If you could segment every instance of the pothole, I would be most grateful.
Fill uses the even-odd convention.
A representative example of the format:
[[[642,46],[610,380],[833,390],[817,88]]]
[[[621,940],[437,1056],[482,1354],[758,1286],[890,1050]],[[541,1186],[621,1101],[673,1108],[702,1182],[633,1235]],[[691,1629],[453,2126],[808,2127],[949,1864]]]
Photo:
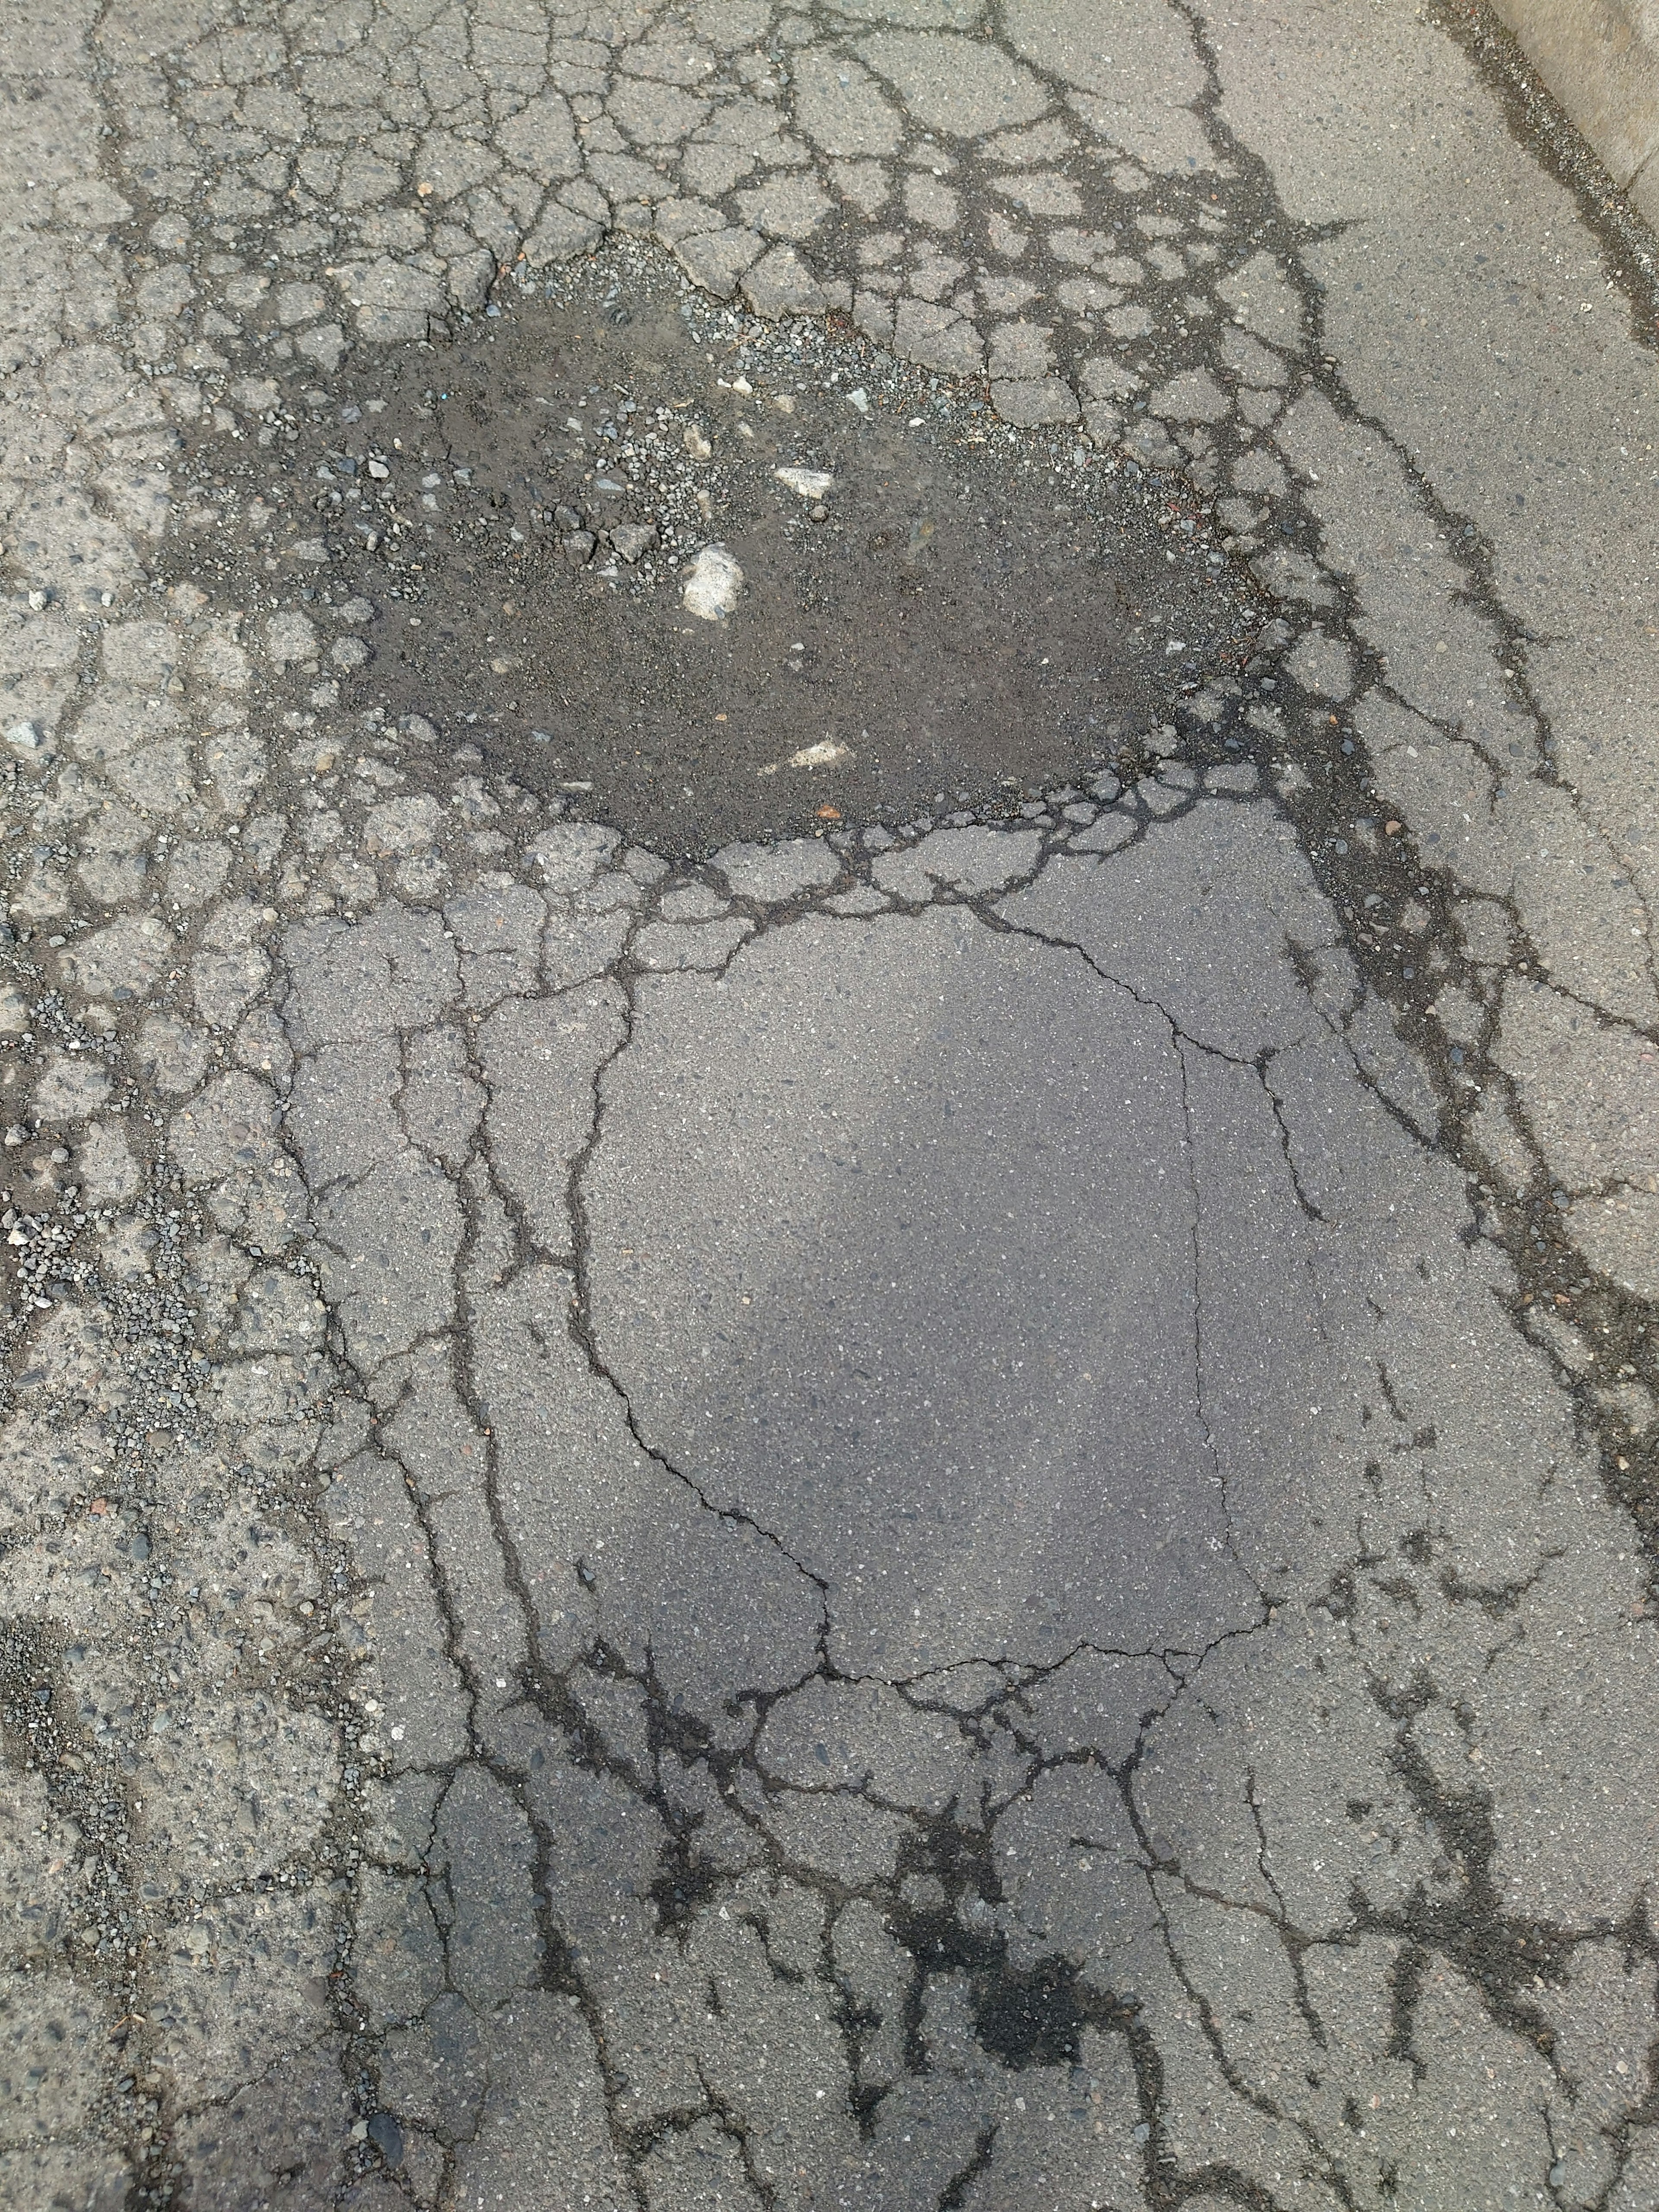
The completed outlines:
[[[836,320],[767,324],[699,295],[658,251],[621,242],[566,273],[547,293],[519,296],[462,325],[453,343],[351,360],[328,383],[271,387],[256,453],[234,460],[210,431],[188,453],[196,519],[240,506],[242,528],[226,531],[223,587],[260,615],[297,610],[319,631],[315,709],[376,715],[440,767],[471,744],[489,767],[672,852],[944,804],[975,806],[1108,762],[1205,678],[1242,660],[1266,613],[1254,585],[1214,550],[1206,510],[1061,427],[1033,433],[999,422],[981,380],[957,380],[902,365]]]

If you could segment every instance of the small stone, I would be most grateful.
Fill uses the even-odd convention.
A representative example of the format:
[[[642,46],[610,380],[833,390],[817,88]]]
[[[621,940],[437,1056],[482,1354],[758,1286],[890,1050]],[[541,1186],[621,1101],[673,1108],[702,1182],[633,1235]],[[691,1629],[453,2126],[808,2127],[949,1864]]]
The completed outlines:
[[[795,466],[781,466],[773,471],[775,477],[787,488],[810,501],[820,501],[834,488],[835,477],[830,471]]]
[[[743,573],[737,561],[722,545],[712,544],[701,550],[686,576],[682,596],[687,611],[704,620],[718,621],[729,615],[734,608],[744,583]]]
[[[610,533],[611,544],[620,558],[631,564],[658,542],[658,532],[655,522],[642,524],[624,524],[613,526]]]
[[[387,2166],[396,2166],[403,2161],[404,2144],[402,2130],[397,2118],[390,2113],[380,2112],[371,2116],[367,2124],[367,2138],[380,2151]]]

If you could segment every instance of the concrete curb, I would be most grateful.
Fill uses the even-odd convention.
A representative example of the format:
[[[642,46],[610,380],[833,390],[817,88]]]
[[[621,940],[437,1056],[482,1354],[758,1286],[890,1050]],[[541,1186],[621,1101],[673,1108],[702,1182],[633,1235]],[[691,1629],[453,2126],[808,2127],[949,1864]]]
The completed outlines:
[[[1604,163],[1613,180],[1648,222],[1659,229],[1659,0],[1490,0],[1494,12],[1509,27],[1574,125]]]

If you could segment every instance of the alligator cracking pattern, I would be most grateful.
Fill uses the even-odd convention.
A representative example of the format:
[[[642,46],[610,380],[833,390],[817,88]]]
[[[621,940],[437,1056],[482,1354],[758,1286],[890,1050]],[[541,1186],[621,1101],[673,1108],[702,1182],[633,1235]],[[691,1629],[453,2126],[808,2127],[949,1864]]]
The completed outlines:
[[[1204,1711],[1206,1669],[1222,1650],[1237,1650],[1266,1625],[1267,1591],[1251,1620],[1197,1650],[1109,1652],[1085,1644],[1041,1668],[994,1655],[960,1654],[954,1667],[884,1685],[897,1715],[933,1714],[960,1770],[929,1801],[853,1770],[839,1779],[814,1783],[769,1754],[765,1740],[780,1711],[814,1685],[844,1693],[868,1689],[835,1664],[825,1577],[752,1515],[713,1498],[643,1428],[595,1322],[583,1184],[603,1144],[605,1085],[632,1044],[646,974],[672,975],[683,956],[718,975],[774,931],[799,925],[801,908],[776,913],[726,900],[714,919],[663,924],[654,915],[686,883],[665,877],[642,898],[634,875],[619,871],[574,893],[572,920],[616,898],[635,908],[602,1009],[610,1017],[580,1068],[562,1149],[539,1154],[535,1203],[557,1192],[569,1243],[531,1220],[521,1137],[510,1139],[507,1158],[490,1137],[496,1123],[510,1129],[526,1107],[493,1024],[502,1009],[477,1020],[477,1041],[451,1079],[479,1117],[465,1162],[449,1157],[468,1200],[455,1242],[457,1283],[465,1286],[442,1346],[421,1335],[414,1352],[441,1350],[461,1426],[434,1450],[431,1398],[436,1363],[423,1366],[419,1458],[397,1453],[400,1419],[416,1395],[401,1376],[401,1356],[357,1373],[358,1386],[378,1408],[373,1498],[389,1514],[404,1505],[410,1540],[427,1556],[438,1632],[429,1641],[459,1677],[455,1759],[428,1765],[423,1785],[438,1808],[420,1847],[454,1922],[424,1962],[433,1994],[417,2012],[406,1966],[378,1964],[379,1932],[390,1924],[410,1948],[401,1919],[359,1925],[355,1961],[357,2005],[397,2005],[362,2059],[401,2128],[428,2124],[457,2163],[451,2185],[462,2200],[489,2165],[489,2100],[466,2128],[423,2099],[411,2051],[431,2030],[427,2023],[447,1995],[463,1994],[476,2014],[517,2003],[526,1984],[574,2000],[591,2037],[611,2160],[595,2142],[595,2170],[612,2191],[648,2194],[671,2137],[702,2130],[727,2141],[759,2202],[808,2201],[849,2159],[867,2160],[863,2189],[913,2197],[927,2169],[903,2149],[896,2108],[915,2128],[945,2063],[937,2032],[929,2032],[943,1992],[958,1987],[975,2048],[971,2098],[957,2084],[961,2162],[943,2172],[938,2201],[972,2201],[965,2193],[976,2172],[1008,2173],[995,2162],[1001,2112],[994,2081],[1049,2069],[1086,2118],[1080,2171],[1095,2173],[1105,2082],[1116,2081],[1116,2135],[1124,2167],[1151,2203],[1167,2193],[1171,2170],[1189,2155],[1172,2133],[1164,2063],[1146,2018],[1157,2000],[1139,1985],[1156,1971],[1194,2007],[1208,2057],[1245,2105],[1277,2127],[1290,2126],[1301,2147],[1356,2202],[1376,2197],[1391,2169],[1386,2156],[1369,2172],[1316,2114],[1263,2090],[1230,2051],[1171,1921],[1199,1903],[1260,1916],[1283,1950],[1287,1994],[1315,2049],[1323,2049],[1331,2027],[1308,1985],[1306,1958],[1375,1935],[1389,1942],[1396,2011],[1389,2055],[1401,2064],[1412,2059],[1411,1995],[1430,1956],[1454,1960],[1482,1992],[1492,2018],[1548,2051],[1544,2014],[1516,1992],[1516,1957],[1564,1980],[1573,1948],[1614,1931],[1544,1926],[1505,1913],[1492,1890],[1491,1823],[1482,1833],[1482,1795],[1446,1790],[1413,1736],[1422,1710],[1439,1703],[1434,1688],[1370,1680],[1365,1692],[1400,1730],[1378,1780],[1395,1800],[1397,1816],[1443,1838],[1462,1882],[1448,1866],[1430,1871],[1430,1889],[1384,1903],[1359,1890],[1334,1925],[1300,1926],[1274,1877],[1253,1766],[1240,1779],[1255,1875],[1265,1893],[1237,1893],[1186,1863],[1180,1845],[1152,1834],[1152,1813],[1135,1793],[1148,1735],[1186,1702]],[[638,1621],[642,1594],[624,1585],[618,1610],[607,1621],[603,1552],[629,1540],[625,1522],[557,1573],[542,1563],[539,1595],[523,1515],[502,1493],[509,1475],[489,1418],[500,1371],[481,1382],[476,1345],[490,1334],[488,1304],[551,1273],[532,1335],[574,1379],[595,1382],[617,1413],[615,1448],[641,1454],[659,1482],[689,1492],[696,1516],[712,1516],[725,1551],[735,1536],[757,1540],[776,1555],[780,1572],[799,1585],[793,1646],[799,1669],[763,1680],[724,1682],[714,1707],[691,1708],[665,1683]],[[1008,1876],[1021,1853],[1005,1841],[1010,1823],[1029,1819],[1048,1782],[1081,1771],[1107,1791],[1070,1848],[1121,1863],[1126,1856],[1148,1893],[1143,1907],[1150,1957],[1133,1958],[1133,1987],[1089,1972],[1064,1951],[1041,1949]],[[1175,840],[1194,807],[1255,808],[1240,793],[1200,799],[1179,775],[1152,802],[1042,829],[987,833],[989,858],[979,863],[1000,879],[994,902],[981,894],[964,902],[983,926],[1090,958],[1053,928],[1018,918],[1019,888],[1038,889],[1071,839],[1118,846],[1107,866],[1152,838]],[[728,2077],[744,2061],[717,2022],[777,2008],[759,2045],[787,2074],[790,2044],[812,2029],[839,2039],[842,2069],[828,2142],[776,2104]],[[476,1950],[508,1948],[501,1936],[467,1924],[472,1915],[501,1908],[491,1875],[465,1861],[482,1848],[459,1824],[446,1832],[443,1814],[474,1778],[488,1775],[501,1790],[498,1809],[487,1820],[473,1795],[468,1817],[514,1870],[520,1929],[541,1931],[526,1977],[523,1964],[492,1962],[499,1980],[481,1977]],[[580,1881],[559,1864],[570,1853],[569,1813],[551,1774],[562,1771],[599,1798],[575,1801],[614,1834],[618,1806],[647,1825],[624,1888],[640,1902],[625,1947],[607,1946],[597,1925],[615,1916],[617,1864],[607,1850]],[[1132,1669],[1119,1744],[1065,1741],[1047,1732],[1032,1709],[1044,1684],[1103,1663]],[[674,2068],[666,2051],[635,2043],[641,1984],[680,1980],[708,2008],[708,2034],[687,2082],[641,2086],[634,2078]],[[1378,1514],[1365,1528],[1364,1549],[1334,1571],[1314,1602],[1338,1623],[1353,1611],[1354,1568],[1382,1587],[1386,1566],[1396,1604],[1420,1607],[1420,1577],[1401,1565],[1400,1547],[1415,1545],[1424,1564],[1437,1553],[1413,1486],[1411,1525],[1384,1551]],[[800,1795],[839,1798],[900,1831],[886,1866],[845,1863],[842,1841],[781,1827],[778,1811]],[[478,1542],[476,1490],[467,1532],[434,1519],[436,1484],[451,1484],[476,1439],[482,1497],[499,1560],[495,1584],[471,1553]],[[1189,1055],[1207,1055],[1270,1084],[1273,1049],[1229,1054],[1173,1016],[1133,980],[1124,988],[1157,1010],[1182,1062],[1182,1115],[1192,1111],[1184,1079]],[[1484,1615],[1503,1616],[1541,1576],[1543,1563],[1512,1587],[1477,1588],[1443,1566],[1438,1589],[1444,1603],[1471,1604]],[[519,901],[503,888],[448,915],[458,942],[489,946]],[[881,1929],[887,1977],[872,1990],[848,1966],[848,1927]],[[296,1073],[290,1121],[305,1161],[307,1128],[342,1119],[340,1100],[308,1103],[304,1056]],[[1299,1187],[1283,1099],[1272,1095],[1272,1124],[1284,1146],[1288,1200],[1304,1218],[1324,1219],[1323,1209]],[[1352,985],[1323,1018],[1346,1080],[1368,1086],[1343,1028],[1359,990]],[[1196,2168],[1204,2187],[1252,2202],[1248,2164],[1221,2155]],[[600,983],[575,983],[551,1000],[514,996],[505,1002],[516,1022],[523,1006],[563,1001],[580,1026]],[[1199,1271],[1202,1198],[1196,1144],[1184,1142],[1194,1186],[1194,1327],[1202,1327]],[[900,896],[888,918],[845,916],[836,926],[850,933],[890,927],[915,901]],[[972,1668],[970,1698],[935,1689],[934,1677]],[[584,847],[584,833],[553,831],[541,848],[556,854]],[[328,981],[309,982],[289,951],[291,988],[324,997]],[[350,1466],[335,1474],[331,1499],[344,1497],[364,1478]],[[367,1041],[353,1002],[349,1052],[359,1062]],[[719,1940],[719,1922],[748,1930],[736,1955]],[[404,1035],[397,1064],[404,1072],[422,1034]],[[1407,1431],[1396,1450],[1425,1445],[1424,1430]],[[649,945],[658,965],[644,969],[630,946]],[[325,1208],[334,1187],[307,1170]],[[775,2146],[781,2131],[796,2163],[792,2175]],[[491,1619],[499,1587],[511,1625]],[[661,943],[667,931],[690,940],[683,953]],[[1316,1655],[1316,1669],[1339,1663],[1334,1652]],[[1334,947],[1302,946],[1304,963]],[[340,1350],[353,1363],[351,1321]],[[356,1512],[333,1506],[337,1520],[354,1525]],[[436,1705],[442,1677],[434,1674],[428,1697]],[[1237,769],[1221,772],[1235,786],[1248,780]],[[295,1027],[303,1049],[308,1011]]]
[[[7,272],[48,308],[9,343],[9,990],[3,999],[11,1309],[3,1544],[8,2196],[31,2204],[476,2203],[1273,2206],[1652,2203],[1654,1941],[1644,1901],[1651,1771],[1652,1320],[1597,1212],[1639,1200],[1641,1164],[1577,1137],[1539,1067],[1585,1054],[1595,1087],[1652,1080],[1649,924],[1583,748],[1556,736],[1496,544],[1346,378],[1320,270],[1341,228],[1296,222],[1225,121],[1226,72],[1196,10],[1158,10],[1174,90],[1094,127],[1052,9],[924,34],[732,6],[674,21],[427,24],[368,9],[287,23],[100,17],[82,50],[25,54],[18,134],[53,195]],[[657,240],[750,316],[826,311],[990,400],[1033,437],[1088,438],[1079,467],[1148,471],[1170,524],[1242,564],[1280,606],[1248,669],[1178,687],[1168,717],[1087,781],[1011,799],[1006,822],[925,823],[789,853],[782,894],[744,890],[742,860],[670,868],[495,777],[443,778],[374,720],[372,664],[310,665],[198,582],[177,586],[168,466],[181,423],[258,445],[355,344],[416,343],[615,227]],[[1225,1528],[1206,1633],[1036,1652],[1025,1634],[891,1672],[846,1665],[830,1562],[665,1440],[608,1312],[591,1211],[608,1154],[651,1141],[629,1072],[685,994],[744,988],[808,930],[909,947],[950,928],[965,963],[1042,958],[1149,1018],[1173,1082],[1166,1156],[1186,1194],[1189,1389]],[[1235,1359],[1264,1248],[1321,1289],[1291,1376],[1319,1375],[1322,1429],[1256,1440]],[[1424,533],[1404,614],[1386,595],[1376,521]],[[1542,836],[1575,856],[1571,901],[1522,864]],[[1231,956],[1270,1001],[1241,1029]],[[1118,918],[1171,885],[1161,935]],[[941,151],[969,94],[994,116]],[[1452,669],[1410,650],[1441,627]]]

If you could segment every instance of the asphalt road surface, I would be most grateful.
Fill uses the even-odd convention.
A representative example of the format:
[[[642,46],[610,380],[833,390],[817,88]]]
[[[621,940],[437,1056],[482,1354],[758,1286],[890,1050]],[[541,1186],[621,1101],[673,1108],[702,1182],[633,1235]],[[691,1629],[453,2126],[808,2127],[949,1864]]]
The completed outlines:
[[[1659,1093],[1654,247],[1479,9],[1237,0],[704,0],[701,6],[13,4],[0,133],[0,662],[7,904],[0,1007],[5,1287],[0,1468],[0,2201],[23,2212],[1358,2212],[1659,2209]]]

